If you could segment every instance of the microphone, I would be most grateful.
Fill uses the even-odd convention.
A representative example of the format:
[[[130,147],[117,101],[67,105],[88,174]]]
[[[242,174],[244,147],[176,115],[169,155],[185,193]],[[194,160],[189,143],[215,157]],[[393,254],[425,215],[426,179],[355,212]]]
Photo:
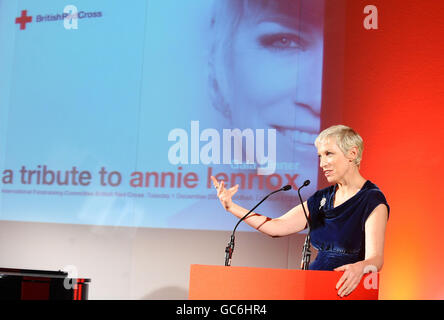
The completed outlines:
[[[268,194],[246,214],[238,221],[234,228],[230,238],[230,241],[227,246],[225,250],[226,255],[225,256],[225,266],[230,266],[231,264],[231,260],[234,249],[235,240],[235,236],[234,235],[237,228],[240,223],[254,210],[270,196],[278,192],[283,191],[287,191],[291,189],[291,185],[285,185],[285,186]]]
[[[281,188],[283,192],[284,191],[287,191],[291,189],[292,188],[291,185],[287,185]]]
[[[307,181],[304,181],[303,185],[298,189],[301,189],[303,187],[308,186],[310,184],[310,180],[305,180]]]
[[[298,188],[298,194],[303,210],[307,222],[307,226],[308,232],[304,243],[302,255],[301,268],[303,270],[308,270],[308,267],[310,263],[311,254],[310,247],[311,246],[310,241],[310,221],[306,212],[300,192],[300,190],[304,187],[309,185],[310,184],[310,180],[306,180],[301,187]]]
[[[298,188],[298,197],[299,195],[300,202],[302,205],[302,207],[304,212],[305,218],[306,218],[308,227],[309,227],[309,221],[308,216],[306,212],[305,207],[303,204],[302,198],[300,192],[300,190],[304,187],[309,185],[310,184],[310,180],[305,180],[302,186]]]

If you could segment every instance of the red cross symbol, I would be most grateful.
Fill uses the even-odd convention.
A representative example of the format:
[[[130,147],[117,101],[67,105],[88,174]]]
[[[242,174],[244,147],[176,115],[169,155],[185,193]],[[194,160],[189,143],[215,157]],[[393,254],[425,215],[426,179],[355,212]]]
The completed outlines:
[[[32,16],[27,16],[27,10],[22,10],[21,13],[21,17],[17,17],[15,21],[16,24],[20,24],[20,30],[24,30],[26,27],[26,23],[30,23],[32,20]]]

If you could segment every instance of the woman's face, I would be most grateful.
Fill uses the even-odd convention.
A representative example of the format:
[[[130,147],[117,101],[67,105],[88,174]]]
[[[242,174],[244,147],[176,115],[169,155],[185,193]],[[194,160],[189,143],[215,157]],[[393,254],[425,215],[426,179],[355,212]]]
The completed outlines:
[[[325,176],[329,183],[336,183],[342,181],[343,177],[348,173],[353,166],[353,150],[351,150],[345,155],[339,147],[336,142],[336,138],[332,137],[322,141],[318,145],[318,155],[320,160],[319,164]]]
[[[233,127],[246,128],[276,129],[277,137],[277,162],[304,162],[301,153],[306,152],[314,154],[314,141],[320,128],[322,69],[323,54],[322,19],[315,23],[319,28],[311,28],[298,18],[266,11],[259,14],[245,14],[237,26],[228,56],[228,82],[231,88],[230,103]],[[301,7],[303,11],[315,10],[314,5],[317,1],[303,1]]]

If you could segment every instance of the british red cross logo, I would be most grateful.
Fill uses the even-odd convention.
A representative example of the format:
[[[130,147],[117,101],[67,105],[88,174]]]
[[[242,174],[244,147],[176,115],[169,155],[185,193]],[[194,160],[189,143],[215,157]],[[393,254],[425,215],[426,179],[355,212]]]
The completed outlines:
[[[20,30],[24,30],[26,27],[26,23],[30,23],[32,20],[32,16],[27,16],[27,10],[22,10],[21,13],[21,17],[17,17],[15,21],[16,24],[20,24]]]

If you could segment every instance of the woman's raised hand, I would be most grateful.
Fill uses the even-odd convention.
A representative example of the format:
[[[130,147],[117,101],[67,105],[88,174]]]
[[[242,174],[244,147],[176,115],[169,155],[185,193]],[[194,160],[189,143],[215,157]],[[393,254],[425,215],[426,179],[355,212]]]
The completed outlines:
[[[236,185],[228,189],[225,188],[224,182],[223,180],[219,183],[214,176],[211,176],[211,177],[213,184],[217,191],[217,195],[224,209],[228,211],[230,207],[231,207],[233,203],[232,201],[232,197],[238,190],[239,185]]]

